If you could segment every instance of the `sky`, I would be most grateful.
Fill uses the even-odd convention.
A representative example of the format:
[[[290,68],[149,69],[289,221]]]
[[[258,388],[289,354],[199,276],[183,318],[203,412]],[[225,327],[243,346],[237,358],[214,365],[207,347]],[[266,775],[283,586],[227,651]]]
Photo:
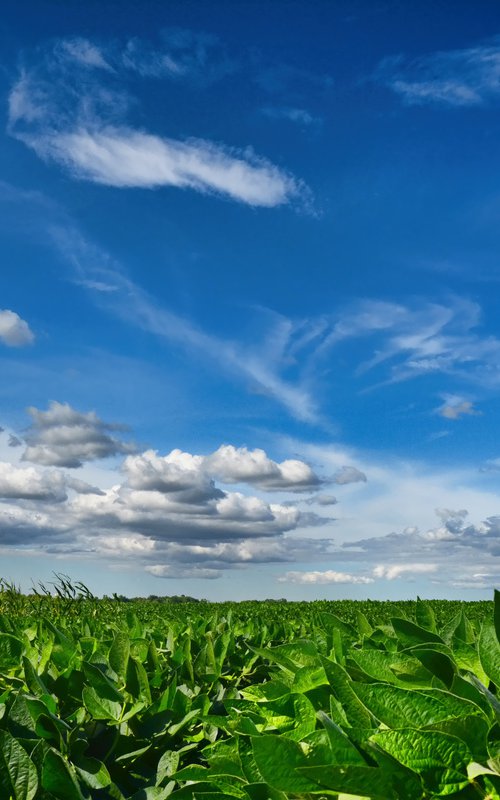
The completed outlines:
[[[119,0],[6,0],[0,20],[0,264],[0,575],[26,590],[60,572],[83,582],[96,594],[137,596],[185,594],[210,600],[415,598],[488,599],[500,581],[500,321],[500,7],[492,0],[463,3],[429,0],[230,0]]]

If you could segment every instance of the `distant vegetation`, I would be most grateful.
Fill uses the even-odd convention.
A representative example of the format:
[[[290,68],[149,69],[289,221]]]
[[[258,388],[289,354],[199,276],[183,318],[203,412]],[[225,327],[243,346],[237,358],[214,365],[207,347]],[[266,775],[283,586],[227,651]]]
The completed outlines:
[[[375,601],[249,602],[215,604],[182,595],[129,600],[116,595],[96,600],[85,586],[58,575],[50,588],[40,584],[24,596],[9,582],[0,580],[0,799],[5,800],[75,800],[285,800],[289,798],[403,800],[446,797],[500,800],[500,593],[493,602],[409,601],[395,603]]]

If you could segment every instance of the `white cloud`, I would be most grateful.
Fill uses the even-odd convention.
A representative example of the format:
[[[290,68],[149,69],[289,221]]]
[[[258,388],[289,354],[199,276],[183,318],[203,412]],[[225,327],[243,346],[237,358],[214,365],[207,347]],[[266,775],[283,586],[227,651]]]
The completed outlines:
[[[253,390],[270,397],[287,409],[292,416],[310,423],[319,421],[316,405],[308,386],[308,380],[299,378],[295,383],[283,377],[283,373],[289,368],[290,362],[308,342],[301,325],[297,325],[276,315],[272,315],[273,324],[263,341],[250,345],[224,339],[208,333],[186,318],[158,305],[143,289],[124,275],[119,267],[107,253],[87,242],[73,228],[52,228],[53,243],[72,266],[75,281],[79,284],[98,281],[108,286],[108,291],[94,291],[92,297],[99,305],[117,315],[128,324],[132,324],[162,339],[209,358],[221,372],[243,379]]]
[[[330,570],[324,571],[312,571],[306,572],[290,571],[278,578],[278,582],[287,582],[299,584],[328,584],[332,583],[337,584],[368,584],[373,583],[373,578],[361,575],[354,575],[347,573]]]
[[[237,448],[231,445],[222,445],[219,449],[206,458],[205,463],[206,467],[216,478],[224,483],[238,483],[243,482],[264,490],[286,490],[300,492],[317,488],[321,483],[320,479],[308,464],[300,460],[292,459],[278,463],[270,459],[262,449],[249,450],[245,447]]]
[[[17,313],[11,310],[0,310],[0,342],[8,346],[15,347],[27,346],[33,342],[35,337],[27,322],[20,317]]]
[[[438,569],[438,565],[431,563],[410,563],[386,565],[378,565],[374,568],[373,573],[374,577],[379,578],[384,578],[388,580],[393,580],[407,574],[415,575],[416,574],[422,574],[435,573]]]
[[[467,415],[475,416],[481,413],[475,409],[473,403],[458,396],[450,395],[445,396],[443,405],[437,409],[437,413],[444,418],[451,420],[456,420]]]
[[[63,474],[59,471],[41,472],[32,467],[22,468],[16,468],[11,463],[0,462],[0,498],[15,500],[37,500],[45,502],[61,502],[67,499],[66,484]]]
[[[312,496],[305,501],[308,505],[312,505],[316,504],[320,506],[324,506],[337,505],[338,501],[337,497],[329,494],[324,493],[320,493]]]
[[[60,165],[76,178],[119,188],[154,188],[168,186],[214,194],[257,207],[275,207],[294,201],[308,201],[308,192],[303,183],[265,159],[257,156],[250,147],[234,149],[205,140],[189,138],[182,141],[132,128],[126,124],[126,115],[132,99],[117,86],[117,75],[98,47],[83,38],[60,41],[35,67],[21,73],[9,95],[9,132],[30,147],[42,158]],[[137,56],[133,61],[133,47],[128,50],[125,60],[126,66],[138,65]],[[106,72],[113,73],[111,83],[106,83]],[[174,59],[167,61],[174,72]],[[97,78],[91,68],[100,68]]]
[[[129,452],[134,448],[111,435],[110,431],[123,430],[123,426],[106,423],[99,419],[95,412],[82,413],[74,409],[67,403],[51,402],[47,411],[41,411],[33,407],[28,409],[32,423],[25,436],[27,446],[21,459],[42,465],[75,468],[81,466],[84,461],[90,461]]]
[[[222,573],[217,569],[195,566],[188,568],[175,565],[166,565],[161,564],[157,565],[149,565],[144,569],[155,577],[167,579],[200,579],[207,580],[220,578]]]
[[[253,206],[270,207],[281,205],[300,195],[301,187],[299,182],[264,159],[257,158],[249,151],[232,151],[204,140],[188,140],[183,142],[137,131],[124,127],[119,128],[107,127],[101,130],[81,129],[67,132],[23,138],[42,157],[63,165],[76,177],[119,188],[153,188],[171,186],[218,194]]]
[[[269,458],[263,449],[248,450],[244,447],[237,448],[232,445],[222,445],[219,449],[206,456],[192,455],[177,449],[165,456],[159,456],[157,452],[150,450],[138,455],[133,455],[126,458],[123,465],[123,470],[127,476],[128,484],[135,489],[156,490],[162,492],[196,490],[203,495],[213,497],[221,494],[219,490],[214,490],[212,477],[225,484],[245,483],[265,491],[286,491],[299,492],[308,491],[320,485],[321,481],[308,464],[295,458],[278,463]]]
[[[342,466],[340,470],[333,476],[333,482],[339,485],[344,485],[359,482],[367,482],[367,477],[363,472],[352,466]]]
[[[353,339],[364,339],[370,336],[370,345],[373,355],[357,366],[357,378],[364,377],[372,371],[386,367],[389,376],[384,382],[402,381],[430,374],[443,374],[472,380],[476,385],[497,386],[499,382],[497,366],[500,355],[500,340],[493,336],[483,335],[478,331],[481,321],[481,307],[466,298],[452,297],[446,304],[435,302],[422,302],[413,306],[365,300],[357,303],[333,320],[329,329],[319,337],[313,359],[331,357],[331,350]]]
[[[441,51],[409,61],[401,57],[394,59],[388,59],[382,63],[376,77],[404,98],[406,104],[417,105],[432,103],[453,107],[477,106],[497,98],[500,93],[500,46],[498,37],[489,43],[458,50]]]
[[[304,126],[311,126],[321,124],[321,119],[312,115],[309,111],[301,108],[274,106],[269,106],[262,109],[262,113],[266,116],[272,119],[285,120]]]
[[[181,80],[193,82],[200,85],[212,84],[238,69],[238,62],[227,55],[220,41],[215,36],[199,31],[175,28],[161,30],[158,43],[156,43],[135,37],[129,40],[116,56],[118,63],[146,78]]]
[[[80,37],[62,40],[56,47],[56,54],[70,59],[87,68],[103,69],[107,71],[113,71],[113,69],[104,56],[100,48],[87,39]]]

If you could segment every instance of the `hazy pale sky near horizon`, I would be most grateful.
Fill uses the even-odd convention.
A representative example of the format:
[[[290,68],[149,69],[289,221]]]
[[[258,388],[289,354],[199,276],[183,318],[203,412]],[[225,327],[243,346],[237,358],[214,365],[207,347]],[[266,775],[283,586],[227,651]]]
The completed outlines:
[[[500,267],[500,7],[494,2],[465,3],[395,0],[149,2],[8,0],[2,7],[0,195],[2,256],[0,315],[0,574],[26,588],[58,571],[84,581],[96,594],[186,594],[213,599],[413,597],[489,598],[500,581],[500,327],[498,310]]]

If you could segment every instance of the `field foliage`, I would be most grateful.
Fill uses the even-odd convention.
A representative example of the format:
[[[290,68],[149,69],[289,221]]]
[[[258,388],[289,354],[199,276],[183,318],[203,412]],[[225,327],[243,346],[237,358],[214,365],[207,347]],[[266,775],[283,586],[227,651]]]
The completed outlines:
[[[177,800],[284,800],[288,798],[402,800],[445,797],[500,799],[500,594],[496,592],[495,603],[407,602],[224,603],[97,600],[81,585],[59,580],[54,597],[45,590],[24,597],[7,583],[0,583],[0,797],[4,800]]]

